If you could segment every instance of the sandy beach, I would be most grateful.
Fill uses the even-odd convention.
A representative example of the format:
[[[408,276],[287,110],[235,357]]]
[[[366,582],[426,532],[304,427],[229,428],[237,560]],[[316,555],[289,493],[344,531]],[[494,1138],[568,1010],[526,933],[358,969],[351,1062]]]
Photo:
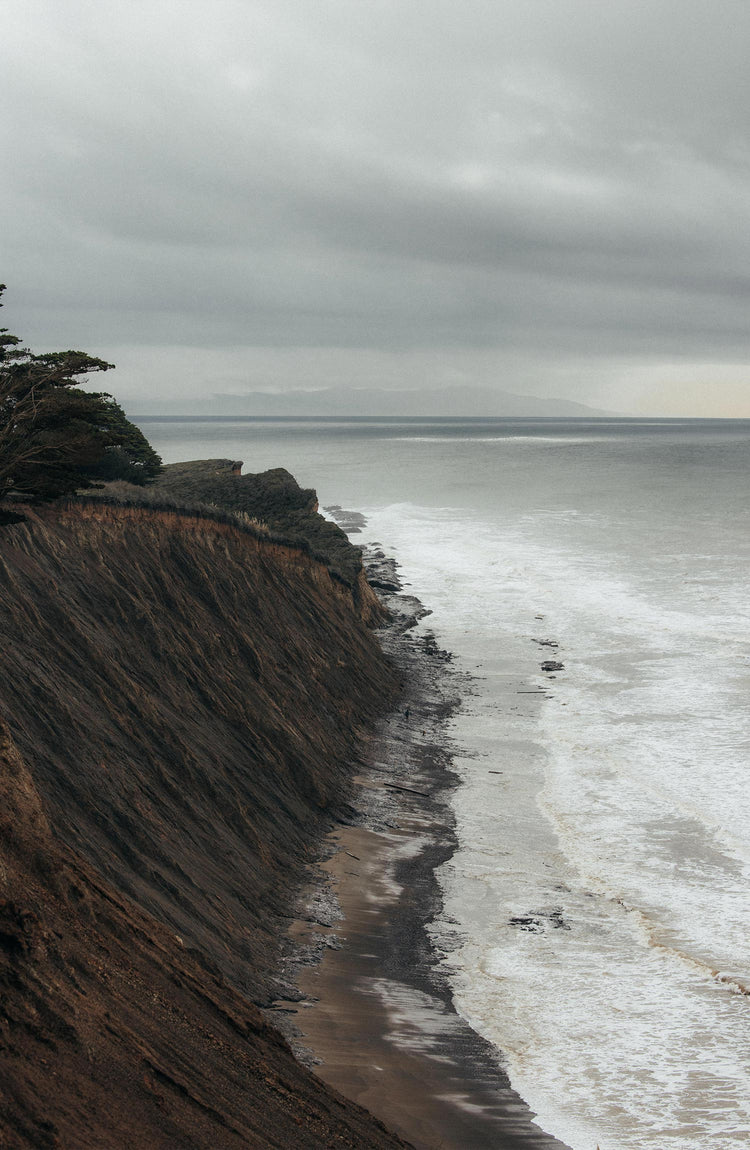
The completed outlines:
[[[323,868],[328,882],[310,891],[304,912],[292,930],[297,955],[291,966],[302,1000],[277,1003],[277,1014],[296,1046],[325,1082],[364,1106],[419,1150],[523,1147],[564,1150],[564,1145],[535,1126],[531,1111],[510,1086],[495,1051],[456,1012],[426,929],[441,902],[433,870],[452,855],[455,842],[450,792],[456,786],[445,727],[461,684],[449,665],[447,653],[438,650],[429,634],[415,634],[408,620],[425,612],[409,596],[386,594],[396,622],[382,634],[385,647],[404,670],[405,694],[400,710],[383,723],[357,781],[351,825],[339,825],[327,839]],[[381,557],[369,573],[383,583],[397,583],[394,567],[388,572]]]

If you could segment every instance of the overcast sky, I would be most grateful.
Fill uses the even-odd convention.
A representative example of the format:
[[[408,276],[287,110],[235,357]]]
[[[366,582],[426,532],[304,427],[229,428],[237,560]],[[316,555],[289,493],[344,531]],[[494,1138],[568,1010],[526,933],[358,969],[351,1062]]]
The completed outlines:
[[[208,395],[330,385],[416,387],[462,383],[565,398],[636,414],[750,416],[750,4],[745,0],[167,0],[12,0],[4,6],[0,50],[2,144],[0,277],[8,286],[1,322],[39,350],[75,346],[118,363],[107,383],[131,414]]]

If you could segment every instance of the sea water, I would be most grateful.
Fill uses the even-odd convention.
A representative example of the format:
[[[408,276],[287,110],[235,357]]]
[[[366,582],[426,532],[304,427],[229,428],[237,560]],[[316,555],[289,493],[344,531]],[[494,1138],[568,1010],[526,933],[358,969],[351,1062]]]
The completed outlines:
[[[141,422],[164,461],[217,456],[244,459],[247,471],[285,465],[303,485],[316,487],[322,502],[363,511],[369,522],[358,542],[376,541],[398,557],[403,578],[434,613],[426,622],[473,684],[453,725],[460,785],[454,797],[460,848],[439,873],[445,908],[432,930],[451,977],[458,1009],[500,1049],[511,1080],[546,1129],[577,1150],[723,1150],[750,1145],[750,615],[750,423],[737,421],[517,420]]]

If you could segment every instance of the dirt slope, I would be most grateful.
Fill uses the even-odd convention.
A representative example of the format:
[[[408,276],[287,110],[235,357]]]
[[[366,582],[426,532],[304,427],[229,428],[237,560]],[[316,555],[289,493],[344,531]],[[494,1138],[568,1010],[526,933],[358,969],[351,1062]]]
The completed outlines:
[[[354,613],[351,592],[308,555],[201,518],[93,504],[33,513],[27,523],[4,529],[0,543],[0,828],[0,1147],[27,1147],[390,1146],[399,1144],[365,1113],[335,1097],[296,1062],[253,1005],[271,997],[276,943],[288,899],[320,830],[340,813],[352,761],[375,718],[393,697],[396,683],[372,633]]]

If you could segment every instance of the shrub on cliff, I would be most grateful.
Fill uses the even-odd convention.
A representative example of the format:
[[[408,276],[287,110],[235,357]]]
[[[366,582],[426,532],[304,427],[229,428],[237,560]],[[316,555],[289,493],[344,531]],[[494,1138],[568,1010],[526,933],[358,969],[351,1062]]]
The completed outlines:
[[[99,478],[124,478],[131,482],[146,482],[159,473],[162,463],[141,432],[128,421],[120,407],[109,393],[81,391],[80,376],[109,370],[114,365],[76,350],[36,354],[21,345],[21,340],[3,327],[0,331],[0,504],[11,494],[38,504],[94,486]],[[16,522],[24,517],[0,505],[0,524]],[[5,289],[0,284],[0,297]]]

